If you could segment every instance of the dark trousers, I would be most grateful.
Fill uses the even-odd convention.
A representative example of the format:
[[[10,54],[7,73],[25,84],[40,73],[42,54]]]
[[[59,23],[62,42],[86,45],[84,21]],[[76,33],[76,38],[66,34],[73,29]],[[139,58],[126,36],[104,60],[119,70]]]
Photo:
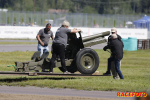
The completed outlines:
[[[111,62],[114,61],[115,65],[116,72],[117,72],[120,78],[120,79],[124,79],[124,78],[120,69],[120,63],[121,59],[115,59],[115,58],[111,56],[112,57],[108,58],[108,71],[107,69],[108,73],[110,73],[111,67]]]
[[[61,64],[64,69],[64,71],[67,71],[65,61],[65,46],[62,44],[53,43],[52,47],[53,49],[52,57],[50,61],[50,72],[53,72],[54,64],[55,61],[57,56],[59,56],[61,60]]]

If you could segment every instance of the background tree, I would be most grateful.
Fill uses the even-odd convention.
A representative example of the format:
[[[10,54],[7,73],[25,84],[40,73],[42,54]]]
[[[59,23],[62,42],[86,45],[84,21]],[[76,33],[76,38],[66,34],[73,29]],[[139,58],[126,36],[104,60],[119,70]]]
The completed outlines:
[[[144,14],[149,14],[150,12],[150,0],[0,0],[0,8],[5,9],[5,8],[9,10],[10,11],[34,11],[47,12],[49,8],[50,9],[62,9],[69,10],[69,12],[74,13],[91,13],[108,14]],[[115,8],[119,8],[117,9],[115,11]]]

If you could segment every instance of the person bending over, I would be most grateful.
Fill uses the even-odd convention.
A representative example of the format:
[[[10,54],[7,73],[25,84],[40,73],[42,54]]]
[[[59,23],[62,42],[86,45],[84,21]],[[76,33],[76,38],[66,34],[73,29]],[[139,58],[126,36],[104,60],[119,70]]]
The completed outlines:
[[[78,30],[74,28],[75,29],[68,29],[70,24],[68,21],[63,21],[62,25],[61,27],[57,29],[55,36],[55,39],[53,40],[52,49],[53,47],[52,57],[50,61],[50,73],[53,73],[54,63],[56,59],[57,56],[59,56],[61,60],[61,64],[64,70],[64,74],[70,74],[70,72],[68,72],[66,67],[65,60],[65,49],[67,44],[67,40],[68,38],[67,34],[75,33],[81,31],[79,28]]]

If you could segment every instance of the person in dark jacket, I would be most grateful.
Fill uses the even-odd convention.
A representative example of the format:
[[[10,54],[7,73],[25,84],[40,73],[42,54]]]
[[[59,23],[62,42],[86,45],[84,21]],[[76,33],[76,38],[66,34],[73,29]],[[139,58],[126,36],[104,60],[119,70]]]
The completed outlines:
[[[123,45],[121,41],[119,40],[118,39],[117,35],[116,34],[112,34],[111,37],[111,41],[108,45],[104,47],[104,51],[107,51],[105,50],[110,49],[112,54],[111,55],[110,59],[109,57],[108,60],[108,68],[106,73],[103,74],[108,74],[109,76],[111,68],[111,63],[113,60],[115,64],[115,68],[120,78],[120,79],[124,79],[124,78],[120,69],[120,62],[123,57]]]
[[[111,30],[112,35],[113,34],[116,34],[117,36],[117,38],[122,44],[124,48],[124,44],[123,44],[121,36],[117,34],[117,30],[114,26]],[[108,38],[108,40],[107,45],[109,45],[110,44],[112,40],[111,37],[112,36],[111,34]],[[112,72],[114,78],[118,77],[115,75],[117,74],[114,74],[116,71],[114,73]],[[111,76],[111,74],[104,73],[103,75],[106,75]],[[105,49],[107,46],[106,46],[102,49]],[[115,70],[113,66],[112,68],[114,70]],[[112,56],[111,54],[110,58]],[[113,63],[113,62],[112,61],[112,63]],[[115,66],[115,65],[114,64],[114,66]]]

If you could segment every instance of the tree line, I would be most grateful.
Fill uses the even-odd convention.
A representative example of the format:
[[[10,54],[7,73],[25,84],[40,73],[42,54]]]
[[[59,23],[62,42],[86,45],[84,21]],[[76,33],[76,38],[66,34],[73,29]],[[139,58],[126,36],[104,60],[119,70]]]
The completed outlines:
[[[70,13],[82,13],[105,14],[126,14],[131,15],[131,14],[135,15],[136,14],[149,14],[150,12],[150,0],[0,0],[0,8],[3,9],[7,9],[10,11],[34,11],[47,12],[49,8],[50,9],[62,9],[69,10]]]

